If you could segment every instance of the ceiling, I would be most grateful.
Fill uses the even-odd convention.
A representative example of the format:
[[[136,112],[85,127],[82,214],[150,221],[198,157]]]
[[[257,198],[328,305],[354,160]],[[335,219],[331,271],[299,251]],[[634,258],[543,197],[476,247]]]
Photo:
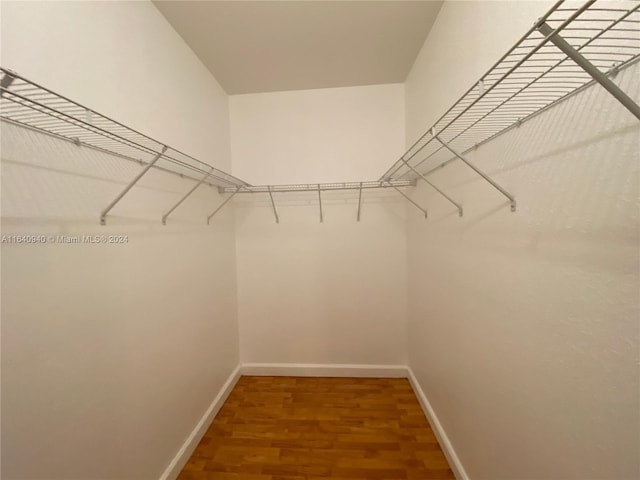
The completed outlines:
[[[442,5],[442,1],[341,1],[319,0],[289,1],[178,1],[154,0],[155,5],[215,77],[228,94],[238,94],[392,83],[400,83],[404,81]]]

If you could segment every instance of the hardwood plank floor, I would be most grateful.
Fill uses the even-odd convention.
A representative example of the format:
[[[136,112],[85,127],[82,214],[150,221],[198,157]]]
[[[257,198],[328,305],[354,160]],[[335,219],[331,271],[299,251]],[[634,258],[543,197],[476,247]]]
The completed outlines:
[[[390,480],[411,479],[427,480],[455,479],[407,379],[267,377],[250,377],[242,376],[179,476],[179,480],[299,480],[323,479],[346,480],[384,479]]]

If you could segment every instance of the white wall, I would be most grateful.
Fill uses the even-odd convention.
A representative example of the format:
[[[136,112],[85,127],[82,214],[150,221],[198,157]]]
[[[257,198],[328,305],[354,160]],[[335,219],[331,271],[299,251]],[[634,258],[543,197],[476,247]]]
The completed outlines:
[[[427,222],[394,192],[365,193],[361,222],[356,222],[356,194],[325,194],[325,222],[320,225],[315,195],[275,195],[281,220],[276,226],[267,198],[241,197],[236,203],[235,239],[232,208],[206,227],[201,220],[221,198],[209,188],[199,190],[163,228],[157,218],[193,183],[153,171],[117,208],[107,227],[97,227],[97,213],[139,169],[137,165],[5,125],[2,132],[2,234],[126,234],[130,241],[123,246],[69,245],[2,245],[2,478],[157,478],[205,410],[238,360],[235,274],[236,264],[243,362],[403,364],[408,360],[471,479],[554,478],[635,478],[638,470],[638,206],[638,123],[601,89],[592,88],[474,152],[471,158],[517,195],[519,211],[512,215],[500,195],[458,163],[437,172],[432,179],[465,204],[463,220],[434,193],[420,186],[415,198],[431,207]],[[402,84],[231,97],[231,132],[226,95],[161,16],[147,2],[96,2],[2,3],[2,65],[226,170],[233,151],[233,172],[255,184],[376,179],[401,152],[406,141],[414,141],[549,6],[548,2],[448,2],[444,6],[406,83],[406,117]],[[616,77],[638,99],[637,68]]]
[[[21,478],[74,479],[158,479],[205,411],[239,360],[235,291],[235,248],[232,210],[227,210],[209,228],[203,221],[221,199],[213,188],[201,188],[172,215],[164,228],[159,217],[193,185],[192,181],[151,170],[113,211],[105,228],[98,225],[98,214],[140,169],[140,165],[4,124],[2,128],[2,235],[20,234],[67,235],[125,234],[129,242],[122,245],[2,245],[2,477],[7,480]],[[151,3],[145,2],[2,2],[2,65],[223,169],[230,166],[227,96]]]
[[[242,361],[259,363],[404,364],[406,360],[406,249],[402,198],[394,191],[379,193],[368,191],[363,194],[362,221],[357,223],[357,192],[323,194],[324,223],[320,224],[317,194],[274,194],[281,222],[276,225],[267,195],[243,196],[235,202],[239,313]],[[379,86],[330,89],[235,96],[230,96],[233,172],[256,184],[375,179],[402,151],[404,139],[403,85],[383,85]]]
[[[431,180],[465,205],[465,216],[460,220],[447,202],[421,185],[414,198],[429,205],[433,218],[426,222],[412,212],[408,223],[409,361],[470,479],[633,479],[640,472],[639,409],[639,243],[638,172],[640,131],[637,120],[600,87],[592,87],[477,150],[468,157],[516,196],[519,211],[511,214],[503,196],[459,162],[433,173]],[[407,130],[409,143],[445,111],[445,104],[459,96],[482,72],[510,46],[504,37],[518,38],[549,5],[514,2],[446,2],[407,82]],[[638,101],[640,97],[637,66],[617,76],[616,81]],[[486,46],[494,55],[480,66],[475,61]],[[486,44],[481,48],[459,48],[473,39]],[[438,45],[450,46],[444,56]],[[473,18],[474,22],[460,22],[459,18]]]
[[[456,101],[533,25],[534,21],[543,15],[554,2],[547,0],[496,1],[492,0],[450,0],[445,2],[406,80],[406,135],[407,147],[414,143]]]
[[[2,65],[26,77],[149,136],[224,170],[230,169],[228,106],[226,93],[150,1],[116,1],[107,2],[19,1],[3,1],[0,7],[2,38],[0,53]]]
[[[397,140],[404,135],[404,85],[400,84],[280,92],[264,94],[234,95],[230,97],[231,125],[231,143],[233,151],[233,173],[253,184],[312,183],[376,180],[388,165],[400,156],[404,145]]]

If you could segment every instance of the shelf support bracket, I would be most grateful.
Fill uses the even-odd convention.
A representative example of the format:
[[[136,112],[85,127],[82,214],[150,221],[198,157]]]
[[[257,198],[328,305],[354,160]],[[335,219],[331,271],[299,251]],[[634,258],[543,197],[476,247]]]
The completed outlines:
[[[320,223],[323,223],[323,211],[322,207],[321,188],[319,184],[318,185],[318,193],[319,205],[320,219]]]
[[[211,214],[207,217],[207,224],[209,224],[212,217],[218,213],[238,192],[242,187],[238,186],[235,191],[230,194]]]
[[[359,222],[361,217],[361,210],[362,190],[362,182],[360,182],[359,187],[358,207],[357,217],[357,221]]]
[[[422,207],[397,187],[396,186],[392,184],[387,180],[387,184],[393,188],[399,193],[407,200],[417,208],[424,213],[425,220],[428,216],[427,210]]]
[[[434,189],[457,208],[459,216],[462,217],[463,215],[463,209],[461,205],[456,202],[452,199],[446,194],[427,179],[424,175],[420,173],[403,158],[401,160],[408,168],[422,179],[426,183]]]
[[[487,175],[470,162],[463,156],[434,134],[434,138],[440,143],[456,157],[464,162],[468,166],[484,179],[506,197],[510,200],[510,208],[512,212],[516,212],[516,201],[514,196],[508,192],[494,181]]]
[[[182,197],[173,207],[162,216],[162,224],[166,226],[166,220],[170,214],[188,198],[200,185],[206,181],[209,177],[213,171],[212,167],[211,170],[205,176],[201,178],[199,182]]]
[[[131,181],[113,201],[101,212],[100,219],[100,225],[106,225],[106,217],[109,212],[129,191],[147,172],[162,156],[168,148],[167,146],[163,146],[161,152],[156,155],[135,178]]]
[[[577,64],[621,103],[637,118],[640,119],[640,107],[621,89],[603,73],[576,50],[558,33],[553,34],[554,30],[545,21],[536,27],[546,38],[548,36],[550,41]]]
[[[271,190],[271,186],[268,186],[268,192],[271,202],[275,218],[276,223],[278,224],[279,222],[279,218],[276,207]]]

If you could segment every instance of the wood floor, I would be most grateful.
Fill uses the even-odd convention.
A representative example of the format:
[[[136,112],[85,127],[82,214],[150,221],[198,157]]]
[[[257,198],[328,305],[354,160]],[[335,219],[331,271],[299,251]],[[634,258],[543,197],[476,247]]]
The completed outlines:
[[[455,479],[407,379],[399,379],[264,377],[241,377],[237,384],[180,475],[178,480],[292,480],[331,479],[336,480],[395,479]]]

